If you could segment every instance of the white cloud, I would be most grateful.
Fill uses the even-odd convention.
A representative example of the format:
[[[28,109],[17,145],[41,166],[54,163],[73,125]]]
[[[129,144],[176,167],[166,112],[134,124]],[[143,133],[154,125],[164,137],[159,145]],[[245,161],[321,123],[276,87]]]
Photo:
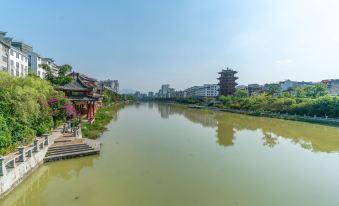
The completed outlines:
[[[285,65],[293,63],[293,60],[291,59],[283,59],[279,60],[276,60],[275,62],[276,64]]]

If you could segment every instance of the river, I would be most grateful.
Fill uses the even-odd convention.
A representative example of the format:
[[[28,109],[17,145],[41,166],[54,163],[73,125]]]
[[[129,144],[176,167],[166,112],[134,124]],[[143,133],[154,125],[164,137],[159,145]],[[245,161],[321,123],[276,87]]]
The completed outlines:
[[[151,103],[144,103],[136,105],[130,105],[116,109],[116,114],[106,131],[99,140],[104,144],[100,155],[73,159],[45,164],[38,169],[10,194],[0,201],[0,205],[9,206],[69,206],[184,206],[226,206],[230,205],[241,206],[291,206],[314,205],[339,206],[339,129],[334,127],[282,120],[218,112],[195,110],[176,105]]]

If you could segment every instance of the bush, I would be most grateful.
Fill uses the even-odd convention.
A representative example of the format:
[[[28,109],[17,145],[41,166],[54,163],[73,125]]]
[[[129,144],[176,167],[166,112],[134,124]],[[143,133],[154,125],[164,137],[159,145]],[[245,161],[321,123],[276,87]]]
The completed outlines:
[[[17,145],[30,143],[33,138],[46,132],[58,124],[60,120],[64,118],[64,112],[63,114],[60,108],[55,110],[48,105],[48,100],[55,99],[64,99],[63,94],[54,90],[50,83],[35,76],[30,76],[26,78],[20,78],[11,76],[4,72],[0,72],[0,155],[4,154],[10,151],[10,149],[15,148]]]

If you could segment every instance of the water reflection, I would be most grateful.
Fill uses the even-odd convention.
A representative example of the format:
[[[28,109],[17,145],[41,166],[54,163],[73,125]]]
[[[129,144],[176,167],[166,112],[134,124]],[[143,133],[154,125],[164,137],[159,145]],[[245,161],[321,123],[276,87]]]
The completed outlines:
[[[306,123],[282,120],[276,119],[256,117],[229,113],[190,109],[180,105],[162,104],[157,104],[158,110],[162,118],[168,119],[170,115],[178,114],[183,116],[192,122],[202,125],[204,127],[216,128],[217,143],[225,147],[233,145],[236,132],[244,130],[254,131],[258,130],[262,132],[263,145],[269,147],[273,147],[279,143],[279,139],[282,138],[288,139],[295,144],[299,145],[303,148],[311,150],[315,152],[339,152],[339,129],[336,127],[325,126]]]
[[[99,155],[96,156],[91,156],[82,158],[67,160],[56,162],[46,164],[33,173],[28,179],[13,191],[11,192],[12,194],[7,196],[2,200],[0,201],[0,205],[24,205],[28,202],[37,202],[41,205],[48,205],[48,194],[39,196],[39,199],[36,199],[36,193],[46,193],[48,185],[53,178],[60,178],[64,180],[69,180],[75,177],[80,176],[82,170],[93,167],[95,160],[99,159]]]

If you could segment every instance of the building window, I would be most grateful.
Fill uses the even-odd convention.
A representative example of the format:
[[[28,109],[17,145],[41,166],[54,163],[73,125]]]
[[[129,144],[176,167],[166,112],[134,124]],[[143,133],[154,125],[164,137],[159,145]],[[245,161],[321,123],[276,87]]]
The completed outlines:
[[[2,60],[3,62],[7,62],[8,58],[6,56],[2,56]]]
[[[10,52],[10,53],[13,57],[14,55],[14,53],[12,49]]]
[[[17,51],[16,53],[16,58],[19,59],[20,59],[20,55]]]

